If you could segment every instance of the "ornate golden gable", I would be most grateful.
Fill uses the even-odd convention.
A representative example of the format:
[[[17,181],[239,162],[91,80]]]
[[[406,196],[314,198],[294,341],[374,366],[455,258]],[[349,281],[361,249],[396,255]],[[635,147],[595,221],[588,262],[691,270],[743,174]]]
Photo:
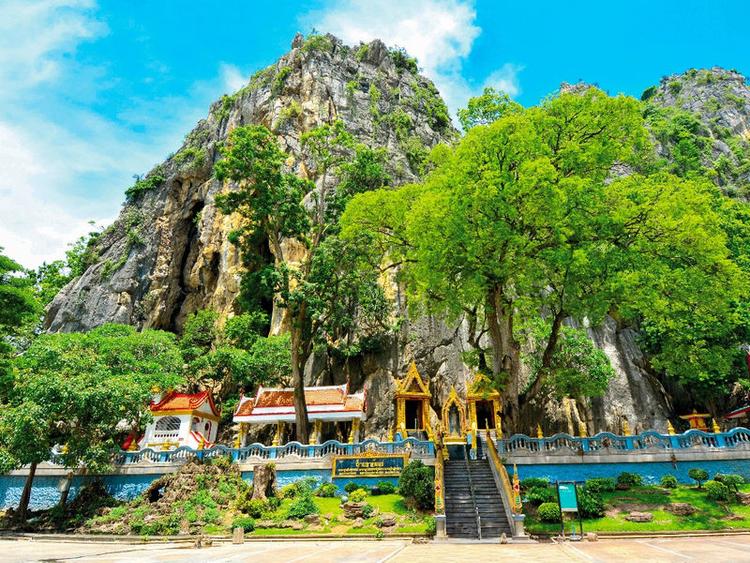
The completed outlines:
[[[424,381],[419,373],[414,361],[412,361],[405,377],[396,381],[396,397],[413,398],[430,398],[431,394],[428,386]]]

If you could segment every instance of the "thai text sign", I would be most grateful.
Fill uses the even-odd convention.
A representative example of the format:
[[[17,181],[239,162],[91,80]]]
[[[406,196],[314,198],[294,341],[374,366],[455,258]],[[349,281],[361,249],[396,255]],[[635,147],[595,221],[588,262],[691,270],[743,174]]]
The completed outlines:
[[[578,512],[577,494],[575,484],[576,483],[571,482],[557,482],[560,508],[562,512]]]
[[[396,477],[400,476],[409,454],[383,454],[375,453],[373,454],[367,454],[347,456],[338,456],[333,459],[332,477]]]

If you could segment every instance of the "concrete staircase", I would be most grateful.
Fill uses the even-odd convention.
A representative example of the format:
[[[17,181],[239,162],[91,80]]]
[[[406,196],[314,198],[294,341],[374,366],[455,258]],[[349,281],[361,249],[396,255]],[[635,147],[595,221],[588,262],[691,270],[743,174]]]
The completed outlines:
[[[445,461],[444,473],[446,526],[448,537],[457,538],[480,539],[477,527],[477,510],[481,524],[481,539],[498,539],[503,532],[510,538],[512,534],[500,493],[497,488],[488,459],[469,460],[458,459]],[[469,484],[473,485],[473,495]]]

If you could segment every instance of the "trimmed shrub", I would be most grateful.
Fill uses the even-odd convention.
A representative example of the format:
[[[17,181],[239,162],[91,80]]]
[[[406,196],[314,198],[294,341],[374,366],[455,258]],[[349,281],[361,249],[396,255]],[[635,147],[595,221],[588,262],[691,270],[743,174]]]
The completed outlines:
[[[246,516],[240,516],[233,519],[232,528],[241,528],[247,533],[252,532],[255,528],[255,521],[253,518]]]
[[[642,477],[638,474],[626,472],[622,472],[617,478],[617,487],[623,489],[628,489],[635,486],[640,486],[642,483]]]
[[[662,477],[660,481],[661,487],[670,489],[674,489],[678,487],[678,480],[674,475],[668,474]]]
[[[319,509],[314,502],[312,496],[308,494],[309,495],[302,495],[295,499],[289,507],[286,516],[291,519],[301,519],[308,515],[319,513]]]
[[[362,508],[362,515],[366,520],[366,518],[370,518],[374,512],[374,508],[373,506],[369,504],[365,504]]]
[[[695,480],[698,484],[698,489],[702,488],[702,483],[708,479],[708,473],[706,470],[698,468],[693,468],[688,471],[688,475],[691,479]]]
[[[589,490],[585,487],[578,489],[578,505],[580,514],[582,518],[599,518],[604,516],[605,512],[604,503],[602,498],[599,494]]]
[[[269,504],[267,501],[260,499],[249,499],[242,505],[241,510],[245,513],[252,518],[262,518],[269,510]]]
[[[298,490],[295,484],[289,484],[284,486],[280,489],[278,494],[285,499],[291,499],[297,497]]]
[[[315,494],[320,497],[326,497],[331,498],[337,496],[338,489],[336,485],[332,483],[328,482],[329,483],[324,483],[319,486]]]
[[[611,492],[615,490],[616,486],[615,480],[610,478],[593,478],[585,481],[584,487],[588,492],[594,493]]]
[[[705,481],[705,487],[707,498],[718,501],[727,501],[730,497],[730,490],[725,484],[714,480]]]
[[[560,522],[561,517],[561,513],[559,505],[557,503],[550,502],[539,505],[538,512],[539,519],[543,522]]]
[[[353,502],[361,502],[365,500],[367,493],[364,489],[357,489],[353,491],[349,496],[349,500]]]
[[[363,489],[364,487],[356,482],[350,481],[344,486],[344,490],[348,493],[352,493],[354,491],[359,489]]]
[[[745,480],[743,476],[738,474],[721,474],[717,473],[714,477],[714,480],[724,484],[731,490],[735,492],[739,492],[739,486],[745,483]]]
[[[433,469],[424,465],[421,460],[414,460],[405,467],[399,479],[399,483],[398,487],[401,495],[408,499],[412,500],[418,508],[426,510],[434,507],[434,478]]]
[[[371,490],[371,494],[375,496],[376,495],[393,494],[396,492],[396,486],[392,482],[388,481],[381,481],[376,484]]]
[[[550,487],[533,487],[527,491],[524,498],[526,502],[535,505],[552,502],[556,502],[557,499],[555,491]]]
[[[522,490],[526,490],[537,487],[548,487],[550,483],[548,479],[542,478],[528,478],[520,481],[520,487]]]
[[[428,536],[434,536],[436,532],[436,520],[434,516],[430,516],[425,519],[426,526],[425,530]]]

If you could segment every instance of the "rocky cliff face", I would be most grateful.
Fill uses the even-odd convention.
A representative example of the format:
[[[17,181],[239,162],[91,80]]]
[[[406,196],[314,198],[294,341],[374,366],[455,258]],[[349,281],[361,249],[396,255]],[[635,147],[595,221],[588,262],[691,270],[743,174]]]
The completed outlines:
[[[218,213],[213,198],[224,188],[212,176],[212,165],[218,159],[217,146],[237,125],[262,124],[275,132],[289,157],[288,165],[302,177],[310,177],[311,164],[300,145],[301,134],[319,125],[339,118],[360,143],[387,148],[389,172],[395,185],[417,180],[427,148],[455,137],[442,101],[431,82],[402,65],[379,40],[352,50],[330,36],[315,36],[306,40],[296,37],[291,51],[275,64],[257,73],[243,89],[214,103],[208,115],[190,133],[177,153],[136,183],[117,221],[98,238],[95,251],[98,257],[85,273],[62,290],[49,307],[46,323],[49,331],[80,331],[109,321],[179,331],[187,314],[210,307],[225,316],[235,313],[242,266],[237,249],[226,238],[233,227],[231,218]],[[406,320],[402,328],[380,352],[364,356],[349,369],[353,388],[368,388],[368,417],[364,432],[369,436],[386,436],[393,423],[393,378],[402,376],[413,359],[430,383],[434,421],[452,385],[463,395],[472,374],[462,361],[462,354],[469,350],[467,325],[450,326],[434,317],[409,318],[404,297],[395,288],[394,305]],[[658,382],[649,375],[634,332],[609,318],[601,327],[588,329],[591,337],[608,355],[617,374],[604,398],[550,404],[545,430],[578,431],[578,422],[585,422],[589,432],[620,429],[625,418],[632,428],[665,428],[669,411],[666,396]],[[747,136],[747,114],[724,108],[730,95],[750,99],[740,76],[728,73],[723,98],[712,97],[697,78],[677,96],[670,77],[648,94],[654,107],[679,107],[695,111],[711,137],[711,153],[727,154],[725,148],[732,149],[709,124],[729,128],[734,136]],[[312,361],[308,367],[308,380],[326,384],[342,382],[344,373],[323,373],[322,362]],[[660,148],[666,157],[675,149],[666,138]]]

